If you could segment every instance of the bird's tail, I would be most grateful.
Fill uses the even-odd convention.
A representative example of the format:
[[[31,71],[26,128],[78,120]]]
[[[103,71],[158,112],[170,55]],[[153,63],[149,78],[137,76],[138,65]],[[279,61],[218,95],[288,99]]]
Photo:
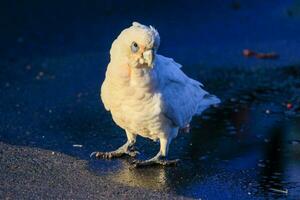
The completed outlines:
[[[208,108],[213,105],[216,105],[222,102],[221,101],[218,97],[214,96],[216,95],[206,94],[202,99],[198,107],[197,112],[196,114],[200,115],[202,112]]]

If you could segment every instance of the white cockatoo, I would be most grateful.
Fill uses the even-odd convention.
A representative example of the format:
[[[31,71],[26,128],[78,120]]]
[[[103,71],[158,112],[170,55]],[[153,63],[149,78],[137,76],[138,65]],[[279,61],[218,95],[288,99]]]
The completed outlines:
[[[194,115],[199,115],[210,106],[221,102],[218,98],[202,89],[203,85],[199,82],[190,78],[182,72],[180,64],[176,63],[173,59],[157,54],[160,42],[160,36],[156,29],[151,26],[146,26],[136,22],[133,22],[132,26],[123,30],[113,43],[110,52],[110,62],[107,67],[106,76],[101,88],[101,97],[107,111],[110,111],[113,119],[118,126],[125,130],[127,137],[127,142],[122,146],[116,150],[111,152],[96,152],[92,153],[98,158],[110,158],[119,157],[123,155],[135,156],[138,152],[133,149],[137,135],[151,139],[155,141],[160,140],[160,150],[157,155],[148,160],[134,162],[134,166],[143,166],[151,164],[157,164],[168,165],[176,163],[179,160],[167,160],[166,158],[171,141],[176,137],[180,129],[188,126],[191,120]]]

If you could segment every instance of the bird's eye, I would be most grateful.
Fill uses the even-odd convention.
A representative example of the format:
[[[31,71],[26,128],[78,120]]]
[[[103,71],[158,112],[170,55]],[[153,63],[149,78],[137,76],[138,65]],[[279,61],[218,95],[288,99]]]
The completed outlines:
[[[138,52],[139,48],[138,44],[136,42],[132,42],[131,47],[131,51],[134,53]]]

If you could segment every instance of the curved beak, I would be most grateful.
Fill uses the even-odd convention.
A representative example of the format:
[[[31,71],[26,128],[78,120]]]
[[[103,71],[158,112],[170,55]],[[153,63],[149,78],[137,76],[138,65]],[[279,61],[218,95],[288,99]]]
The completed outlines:
[[[145,62],[148,66],[152,68],[153,67],[154,57],[154,53],[152,49],[148,50],[143,53],[143,57],[145,61]]]

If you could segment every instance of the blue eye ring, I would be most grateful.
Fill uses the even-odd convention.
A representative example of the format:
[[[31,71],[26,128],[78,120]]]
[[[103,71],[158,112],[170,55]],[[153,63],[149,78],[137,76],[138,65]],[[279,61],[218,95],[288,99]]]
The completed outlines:
[[[134,53],[138,52],[139,48],[138,44],[136,42],[132,42],[131,47],[131,51]]]

